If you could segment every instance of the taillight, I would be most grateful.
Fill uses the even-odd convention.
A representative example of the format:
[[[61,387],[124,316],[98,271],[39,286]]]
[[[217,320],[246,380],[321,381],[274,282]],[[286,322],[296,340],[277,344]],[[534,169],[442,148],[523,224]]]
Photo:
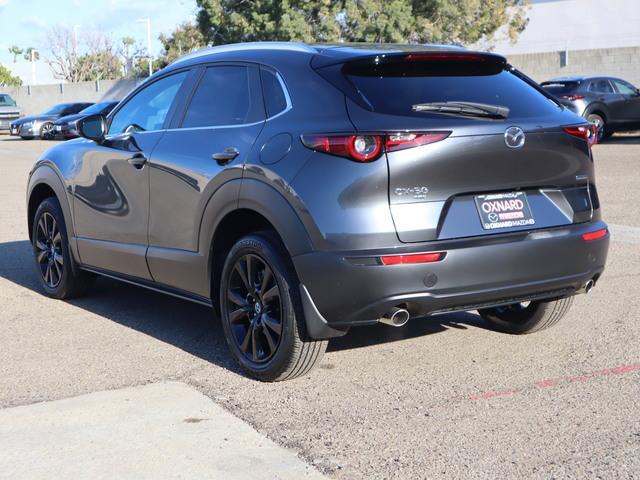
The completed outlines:
[[[374,134],[346,135],[301,135],[301,141],[307,147],[317,151],[347,158],[359,162],[369,162],[378,159],[384,151],[391,152],[434,143],[447,138],[451,132],[408,132],[394,133],[386,135]]]
[[[597,127],[592,124],[588,125],[568,126],[562,128],[568,134],[576,137],[581,138],[588,142],[589,146],[595,145],[597,138]]]
[[[582,95],[563,95],[558,97],[561,98],[559,99],[571,101],[580,100],[584,98],[584,96]]]
[[[385,145],[386,151],[390,152],[419,146],[437,142],[447,138],[451,132],[426,132],[422,133],[398,133],[387,135]]]
[[[351,159],[360,162],[367,162],[375,160],[379,157],[382,151],[382,138],[378,135],[302,135],[301,139],[304,145],[314,150]]]
[[[582,237],[584,241],[591,241],[600,239],[606,236],[607,234],[607,229],[605,228],[603,229],[597,230],[595,231],[582,234]]]
[[[427,253],[421,253],[398,255],[389,255],[381,256],[380,260],[383,265],[415,264],[422,263],[431,263],[441,261],[445,256],[445,252],[429,252]]]

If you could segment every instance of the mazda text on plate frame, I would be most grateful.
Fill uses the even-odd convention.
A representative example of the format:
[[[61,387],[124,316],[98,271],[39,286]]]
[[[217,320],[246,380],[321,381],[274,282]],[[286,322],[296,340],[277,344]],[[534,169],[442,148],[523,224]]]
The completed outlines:
[[[610,235],[601,217],[591,150],[595,128],[561,104],[499,56],[454,48],[405,45],[317,46],[283,43],[259,43],[217,47],[184,57],[141,84],[107,116],[91,115],[76,122],[83,138],[52,147],[36,163],[28,178],[28,225],[42,290],[51,297],[64,299],[87,292],[96,275],[104,275],[213,307],[218,312],[231,353],[250,376],[267,381],[290,379],[307,373],[321,358],[329,338],[345,335],[351,328],[382,323],[397,327],[443,311],[476,310],[496,329],[516,334],[530,333],[552,325],[567,313],[576,294],[586,292],[597,283],[605,265]]]

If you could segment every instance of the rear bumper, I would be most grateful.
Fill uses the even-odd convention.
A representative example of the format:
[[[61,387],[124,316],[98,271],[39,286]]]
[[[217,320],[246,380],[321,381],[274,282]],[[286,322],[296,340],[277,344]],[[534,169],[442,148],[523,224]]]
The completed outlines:
[[[476,309],[482,307],[533,299],[565,297],[575,294],[591,279],[597,279],[604,269],[609,245],[609,234],[600,239],[586,242],[581,234],[605,228],[605,223],[598,221],[558,228],[426,243],[372,252],[315,252],[294,257],[294,263],[303,287],[303,303],[311,301],[314,308],[310,310],[305,306],[307,318],[314,309],[321,319],[307,319],[308,323],[322,321],[324,325],[340,332],[352,326],[374,323],[394,306],[401,305],[408,309],[413,318],[446,311]],[[374,259],[379,255],[425,251],[446,251],[446,257],[440,262],[411,265],[377,265]],[[322,336],[322,329],[311,327],[316,336]],[[309,298],[305,299],[305,289]]]

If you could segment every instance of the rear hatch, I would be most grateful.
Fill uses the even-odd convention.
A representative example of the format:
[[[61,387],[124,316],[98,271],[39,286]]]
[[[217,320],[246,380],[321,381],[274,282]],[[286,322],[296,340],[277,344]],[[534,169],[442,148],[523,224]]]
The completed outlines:
[[[582,132],[564,128],[587,123],[565,109],[531,81],[507,65],[502,56],[459,52],[400,53],[364,56],[339,64],[323,66],[317,71],[345,92],[349,116],[358,132],[382,133],[400,138],[432,132],[446,133],[445,138],[431,143],[386,153],[389,172],[389,203],[400,241],[415,242],[554,227],[590,220],[593,208],[593,166],[589,144]]]

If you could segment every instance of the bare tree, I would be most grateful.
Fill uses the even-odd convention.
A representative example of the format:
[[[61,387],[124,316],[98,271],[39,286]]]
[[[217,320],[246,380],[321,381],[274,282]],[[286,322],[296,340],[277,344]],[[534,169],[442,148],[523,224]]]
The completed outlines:
[[[49,30],[47,37],[49,54],[46,60],[55,78],[72,82],[77,82],[93,80],[121,78],[122,74],[122,66],[119,56],[119,52],[110,36],[99,33],[89,33],[76,40],[72,29],[58,26]]]

